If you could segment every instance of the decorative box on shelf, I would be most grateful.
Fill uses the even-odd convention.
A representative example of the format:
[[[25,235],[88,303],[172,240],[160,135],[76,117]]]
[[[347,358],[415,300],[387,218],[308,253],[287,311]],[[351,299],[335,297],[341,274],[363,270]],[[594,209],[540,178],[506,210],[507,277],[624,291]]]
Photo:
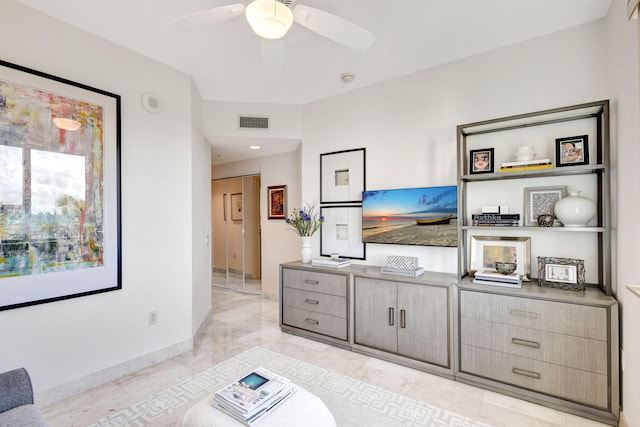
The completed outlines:
[[[418,269],[418,257],[396,256],[387,256],[386,268],[390,269],[401,270],[414,270]]]
[[[381,268],[381,273],[386,274],[392,274],[415,277],[422,275],[424,273],[424,269],[418,266],[418,257],[396,256],[388,256],[386,266]]]

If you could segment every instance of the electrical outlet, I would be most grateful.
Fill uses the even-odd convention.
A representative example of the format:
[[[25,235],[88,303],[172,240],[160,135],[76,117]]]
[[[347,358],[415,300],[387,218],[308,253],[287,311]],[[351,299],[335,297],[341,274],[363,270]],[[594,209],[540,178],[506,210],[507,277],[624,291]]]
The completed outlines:
[[[151,310],[148,314],[148,324],[150,325],[154,325],[158,323],[158,311],[156,310],[152,311]]]

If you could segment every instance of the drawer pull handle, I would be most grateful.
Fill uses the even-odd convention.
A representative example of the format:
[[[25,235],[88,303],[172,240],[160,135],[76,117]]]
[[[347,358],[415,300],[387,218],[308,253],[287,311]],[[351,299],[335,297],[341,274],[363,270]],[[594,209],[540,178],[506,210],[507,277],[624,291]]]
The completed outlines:
[[[320,322],[314,319],[306,318],[305,321],[306,323],[315,324],[313,325],[318,325],[319,323]]]
[[[520,310],[511,310],[511,314],[515,316],[519,316],[531,318],[540,318],[540,314],[535,312],[531,312]]]
[[[400,309],[400,327],[402,328],[406,328],[406,312],[403,308],[401,311]]]
[[[533,348],[540,348],[540,343],[538,342],[522,339],[517,338],[513,337],[511,341],[513,344],[520,345]]]
[[[318,305],[319,303],[319,301],[318,300],[306,299],[305,298],[305,302],[309,304]]]
[[[393,307],[389,307],[388,310],[388,320],[389,326],[393,326],[394,324],[394,311]]]
[[[315,280],[307,279],[306,278],[305,283],[314,285],[318,285],[319,284],[318,280]]]
[[[536,379],[540,379],[541,377],[540,373],[535,372],[514,367],[513,369],[512,367],[512,373]]]

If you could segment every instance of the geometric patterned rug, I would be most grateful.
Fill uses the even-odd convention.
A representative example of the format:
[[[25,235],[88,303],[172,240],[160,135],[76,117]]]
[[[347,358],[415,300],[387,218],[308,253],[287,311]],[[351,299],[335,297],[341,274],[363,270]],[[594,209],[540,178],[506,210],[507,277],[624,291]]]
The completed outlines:
[[[92,426],[151,426],[166,427],[180,425],[180,419],[189,408],[236,379],[238,375],[259,367],[263,367],[287,378],[321,398],[334,416],[337,426],[354,427],[422,426],[437,427],[490,427],[490,426],[412,398],[407,397],[344,375],[258,347],[254,347],[160,392],[156,393],[137,403],[100,420]]]

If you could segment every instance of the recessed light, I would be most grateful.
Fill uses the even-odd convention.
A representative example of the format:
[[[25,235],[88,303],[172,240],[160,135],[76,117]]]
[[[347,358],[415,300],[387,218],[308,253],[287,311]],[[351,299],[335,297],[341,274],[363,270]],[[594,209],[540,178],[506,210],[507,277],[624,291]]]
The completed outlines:
[[[253,150],[257,150],[261,149],[261,146],[257,145],[252,145],[248,147]]]

